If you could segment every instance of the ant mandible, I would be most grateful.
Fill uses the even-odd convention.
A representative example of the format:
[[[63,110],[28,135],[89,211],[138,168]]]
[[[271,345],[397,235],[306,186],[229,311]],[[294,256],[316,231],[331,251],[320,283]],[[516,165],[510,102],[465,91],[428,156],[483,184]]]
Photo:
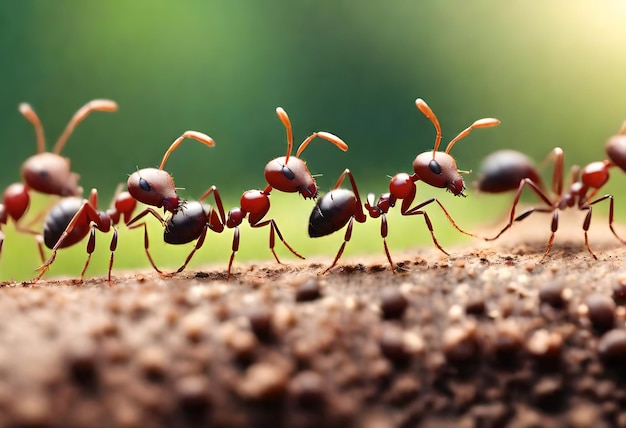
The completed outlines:
[[[291,155],[293,147],[293,136],[291,123],[287,114],[283,108],[277,107],[276,113],[286,129],[288,147],[286,156],[273,159],[265,165],[264,174],[268,185],[262,190],[249,190],[243,193],[240,199],[240,207],[229,210],[226,222],[227,228],[235,228],[232,246],[232,252],[229,260],[228,271],[229,277],[235,255],[239,248],[240,236],[238,227],[247,216],[251,227],[256,228],[270,226],[269,247],[277,262],[281,263],[274,249],[275,239],[275,234],[292,254],[302,259],[304,258],[285,241],[274,219],[263,220],[270,208],[269,196],[272,189],[288,193],[299,193],[305,198],[316,198],[319,191],[315,180],[309,171],[304,161],[298,157],[314,138],[319,137],[328,141],[343,151],[348,151],[348,145],[336,135],[326,132],[315,132],[308,137],[300,144],[295,156]]]
[[[546,249],[540,261],[544,260],[551,250],[559,224],[559,211],[574,207],[581,211],[587,211],[582,226],[586,248],[593,258],[598,259],[589,244],[588,235],[592,217],[592,207],[598,203],[609,200],[609,227],[614,236],[622,243],[626,242],[618,236],[613,226],[614,212],[614,197],[609,193],[595,199],[600,190],[609,180],[609,169],[614,166],[618,166],[626,172],[626,121],[618,133],[607,141],[605,149],[609,159],[590,163],[581,169],[575,165],[571,167],[571,182],[566,191],[563,185],[564,161],[564,151],[557,146],[550,153],[547,159],[554,162],[551,192],[546,189],[533,163],[525,154],[512,150],[501,150],[489,155],[483,162],[477,186],[479,191],[490,193],[498,193],[517,190],[511,209],[508,222],[496,236],[484,240],[489,241],[496,240],[505,232],[511,228],[514,222],[521,221],[535,212],[552,213],[551,233]],[[516,211],[522,192],[526,187],[536,194],[546,206],[532,207],[517,216]]]
[[[411,208],[416,195],[416,181],[422,181],[434,187],[443,188],[457,196],[464,196],[465,184],[454,159],[449,153],[456,142],[465,137],[474,129],[491,127],[500,124],[499,120],[492,118],[479,119],[451,140],[444,152],[438,151],[442,136],[440,125],[436,116],[424,100],[418,98],[415,102],[416,106],[435,126],[437,133],[433,150],[419,154],[413,162],[414,173],[410,175],[406,173],[400,173],[391,178],[389,186],[390,192],[380,196],[377,202],[374,202],[374,195],[370,193],[364,206],[371,218],[381,217],[381,226],[380,233],[383,240],[385,253],[393,273],[395,272],[393,263],[386,240],[388,229],[386,215],[398,200],[402,201],[401,214],[405,216],[422,215],[436,247],[446,255],[448,254],[437,241],[431,221],[424,207],[434,202],[438,204],[452,225],[460,232],[470,236],[475,236],[460,229],[439,200],[433,197]],[[332,264],[325,272],[335,266],[351,236],[353,221],[364,222],[365,218],[355,181],[350,171],[346,169],[331,192],[318,200],[309,220],[309,236],[316,237],[328,235],[342,228],[347,222],[349,225],[343,243]],[[338,188],[347,174],[351,179],[352,191]]]
[[[48,195],[56,195],[64,197],[81,195],[83,190],[78,184],[79,174],[70,171],[70,160],[60,155],[60,153],[76,126],[93,111],[114,112],[119,108],[114,101],[102,99],[95,99],[82,106],[72,117],[56,143],[52,152],[47,152],[45,148],[45,137],[43,127],[38,116],[28,103],[19,104],[19,110],[22,114],[34,127],[37,140],[37,154],[30,157],[24,162],[21,168],[22,183],[13,183],[6,188],[0,208],[0,252],[1,252],[4,236],[1,229],[2,224],[7,224],[9,218],[13,220],[17,231],[40,237],[40,233],[21,226],[20,221],[30,206],[30,189]],[[38,237],[38,249],[42,261],[45,260],[41,241]]]
[[[130,217],[136,206],[136,200],[127,192],[116,192],[110,207],[107,211],[98,211],[98,194],[96,189],[92,189],[89,198],[84,200],[77,197],[70,197],[64,198],[50,210],[44,222],[44,229],[43,236],[45,245],[53,251],[50,257],[39,269],[39,273],[33,282],[37,281],[43,276],[55,259],[58,249],[69,247],[81,241],[89,233],[90,235],[86,250],[88,256],[81,273],[80,282],[82,283],[93,252],[95,248],[95,230],[107,233],[113,227],[113,234],[109,248],[111,252],[108,271],[108,283],[111,284],[111,273],[114,261],[114,253],[117,247],[118,237],[116,226],[122,217],[125,224],[129,223]]]

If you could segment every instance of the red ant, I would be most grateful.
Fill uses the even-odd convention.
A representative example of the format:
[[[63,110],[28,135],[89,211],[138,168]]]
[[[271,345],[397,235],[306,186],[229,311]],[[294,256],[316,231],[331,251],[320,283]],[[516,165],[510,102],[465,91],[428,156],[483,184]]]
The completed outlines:
[[[228,271],[229,277],[234,258],[239,246],[239,226],[247,216],[251,227],[256,228],[270,226],[269,247],[277,262],[281,263],[274,249],[275,233],[290,252],[300,258],[305,258],[294,250],[283,238],[274,219],[263,220],[270,208],[269,196],[272,189],[288,193],[300,193],[305,199],[310,198],[315,199],[319,192],[317,185],[314,178],[309,171],[304,161],[298,157],[314,138],[319,137],[328,141],[343,151],[348,151],[348,145],[336,135],[326,132],[314,132],[302,142],[297,150],[295,157],[291,155],[293,147],[293,136],[291,123],[287,114],[283,108],[277,107],[276,113],[286,129],[288,146],[286,156],[276,158],[266,164],[264,174],[268,184],[264,190],[249,190],[243,193],[240,200],[240,207],[231,209],[228,213],[226,224],[228,228],[235,228],[232,246],[232,252],[229,260]]]
[[[206,134],[196,131],[186,131],[174,141],[165,153],[159,168],[145,168],[137,171],[129,176],[127,183],[128,192],[135,200],[150,206],[163,207],[164,211],[173,214],[168,220],[163,219],[153,208],[149,207],[127,222],[127,226],[132,229],[144,226],[144,247],[148,258],[152,266],[159,274],[164,274],[155,264],[149,250],[149,240],[146,222],[136,224],[136,222],[147,214],[151,214],[158,219],[165,228],[165,242],[173,244],[180,244],[190,242],[195,239],[199,239],[199,245],[203,243],[206,232],[206,226],[202,232],[188,221],[189,214],[199,215],[203,208],[200,202],[212,192],[208,192],[197,202],[188,202],[178,197],[172,176],[163,169],[166,162],[172,152],[177,149],[184,139],[189,138],[200,142],[210,147],[215,145],[214,140]],[[215,198],[221,208],[221,201],[216,189]],[[195,251],[195,249],[189,256],[187,261],[181,270],[185,267]],[[225,221],[222,207],[222,223]],[[203,229],[205,220],[199,229]],[[219,228],[218,221],[214,227]]]
[[[0,252],[4,240],[4,236],[1,230],[1,224],[7,224],[9,219],[13,219],[17,231],[38,236],[41,234],[20,225],[20,221],[28,209],[30,202],[30,189],[48,195],[56,195],[64,197],[81,195],[83,190],[78,184],[79,175],[71,171],[69,158],[63,157],[59,154],[77,125],[93,111],[116,112],[118,107],[114,101],[101,99],[97,99],[89,102],[79,109],[73,116],[57,141],[52,152],[46,152],[44,131],[40,119],[28,103],[19,104],[19,110],[26,119],[34,125],[37,141],[37,153],[26,160],[21,167],[21,172],[23,183],[14,183],[7,187],[3,196],[3,202],[0,206]],[[38,246],[41,259],[45,260],[41,241],[38,237]]]
[[[477,184],[480,191],[495,193],[516,190],[507,225],[493,238],[483,238],[488,241],[496,240],[506,231],[511,228],[514,222],[523,220],[535,212],[552,213],[551,234],[546,249],[540,261],[541,263],[551,250],[559,222],[559,211],[573,207],[586,212],[582,228],[584,232],[585,245],[590,254],[597,259],[588,242],[588,233],[592,216],[592,206],[603,201],[609,200],[609,227],[616,238],[622,243],[626,242],[618,236],[613,227],[614,209],[614,197],[609,194],[594,199],[600,190],[609,181],[609,169],[616,165],[626,172],[626,121],[619,133],[608,140],[605,149],[609,158],[608,160],[593,162],[581,169],[577,166],[571,167],[571,183],[566,191],[563,186],[564,158],[563,150],[558,147],[552,150],[547,159],[554,161],[551,193],[547,191],[536,169],[529,158],[519,152],[512,150],[497,151],[486,158],[483,163],[481,175]],[[516,216],[516,209],[523,191],[528,186],[545,204],[546,206],[530,208]]]
[[[393,272],[394,266],[386,241],[388,230],[386,215],[398,200],[402,200],[401,214],[407,216],[422,215],[429,230],[435,246],[446,255],[448,254],[437,241],[432,224],[428,215],[422,208],[434,202],[438,204],[452,225],[460,232],[469,236],[473,235],[460,229],[439,200],[433,197],[411,208],[416,195],[416,182],[420,180],[434,187],[447,189],[456,196],[464,196],[465,184],[454,159],[449,153],[456,142],[465,137],[474,129],[496,126],[501,121],[491,118],[485,118],[476,121],[450,141],[444,153],[438,150],[442,136],[438,119],[428,105],[421,99],[417,99],[415,103],[417,107],[435,126],[437,133],[434,150],[419,154],[413,162],[414,173],[410,175],[406,173],[400,173],[391,178],[389,186],[390,193],[382,194],[374,205],[374,194],[368,195],[368,199],[364,206],[372,218],[381,217],[381,235],[386,255]],[[325,272],[335,266],[351,236],[353,221],[364,222],[365,217],[354,179],[350,171],[346,169],[331,192],[319,199],[311,215],[309,223],[309,236],[314,237],[325,236],[338,230],[349,223],[343,243],[332,265]],[[338,188],[347,174],[350,179],[353,191]]]
[[[108,282],[111,283],[111,275],[114,259],[114,253],[117,247],[118,235],[116,227],[122,215],[125,225],[129,223],[130,217],[136,206],[136,200],[127,192],[117,192],[111,203],[111,207],[105,212],[97,209],[97,201],[98,195],[96,189],[92,189],[89,199],[83,199],[76,197],[68,197],[63,199],[51,209],[44,222],[44,231],[43,236],[46,246],[52,250],[52,256],[38,269],[40,273],[33,281],[40,279],[54,261],[58,249],[69,247],[79,242],[89,233],[90,235],[87,245],[88,256],[81,273],[80,283],[82,282],[93,252],[95,248],[95,229],[105,233],[113,227],[113,234],[110,244],[111,253],[108,272]]]

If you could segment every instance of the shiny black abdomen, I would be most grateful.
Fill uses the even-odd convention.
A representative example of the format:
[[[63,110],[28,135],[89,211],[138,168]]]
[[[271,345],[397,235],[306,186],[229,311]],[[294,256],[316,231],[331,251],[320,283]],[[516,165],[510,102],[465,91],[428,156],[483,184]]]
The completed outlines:
[[[308,232],[310,237],[319,237],[331,234],[345,226],[353,215],[357,204],[356,196],[351,190],[343,189],[335,189],[323,195],[317,202],[310,216]]]
[[[75,197],[68,197],[63,199],[50,210],[44,222],[44,242],[47,247],[51,249],[53,248],[72,219],[79,210],[84,202],[83,199]],[[82,240],[88,234],[90,227],[89,223],[85,217],[84,221],[79,221],[63,242],[60,248],[68,247]]]
[[[188,201],[183,207],[175,212],[168,221],[164,234],[164,241],[170,244],[184,244],[192,241],[198,238],[207,223],[207,214],[208,210],[198,201]]]

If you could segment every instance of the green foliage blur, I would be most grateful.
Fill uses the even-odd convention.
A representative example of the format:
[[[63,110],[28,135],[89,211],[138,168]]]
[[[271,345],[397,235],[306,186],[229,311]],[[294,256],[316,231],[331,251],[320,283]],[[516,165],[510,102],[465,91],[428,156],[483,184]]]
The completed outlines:
[[[321,189],[329,189],[346,166],[354,172],[362,194],[386,192],[390,176],[400,171],[412,172],[412,161],[418,153],[432,149],[435,134],[433,126],[413,105],[416,97],[426,100],[442,123],[444,144],[478,117],[498,117],[503,123],[497,128],[476,130],[452,150],[460,169],[475,171],[465,178],[468,184],[474,180],[482,158],[498,148],[517,148],[540,162],[554,146],[564,147],[567,165],[604,159],[603,143],[626,120],[626,25],[626,4],[620,0],[592,2],[582,0],[526,1],[403,0],[384,2],[336,1],[103,1],[97,2],[26,0],[0,3],[0,186],[20,180],[19,165],[36,150],[33,128],[17,111],[19,102],[29,101],[43,122],[50,149],[73,113],[91,98],[110,98],[120,103],[118,113],[94,113],[77,128],[64,149],[86,192],[97,187],[104,208],[116,189],[137,168],[157,166],[172,141],[187,129],[205,132],[217,141],[213,149],[188,140],[171,156],[165,168],[172,173],[183,197],[194,200],[213,184],[219,188],[229,210],[244,190],[264,187],[263,167],[270,159],[286,154],[285,131],[274,110],[281,105],[291,117],[296,145],[314,131],[335,132],[351,146],[345,154],[323,140],[315,140],[303,154]],[[316,240],[307,239],[306,226],[312,203],[295,196],[273,194],[271,213],[292,245],[305,254],[334,256],[344,234]],[[471,186],[465,199],[418,184],[418,197],[438,196],[463,228],[501,220],[511,196],[476,195]],[[29,278],[39,262],[33,238],[15,233],[11,224],[1,226],[7,237],[0,260],[0,280]],[[432,243],[421,218],[402,218],[394,214],[390,219],[390,245],[393,251]],[[147,267],[141,231],[123,231],[115,269]],[[377,221],[357,225],[346,255],[382,251]],[[243,224],[240,260],[272,258],[267,246],[267,230],[253,230]],[[218,236],[210,235],[194,266],[211,262],[226,267],[233,231]],[[61,252],[50,274],[78,276],[85,259],[85,242]],[[151,240],[161,264],[177,267],[192,247],[164,247],[158,223]],[[87,277],[106,273],[109,235],[98,234],[99,245]],[[432,208],[442,243],[452,243],[460,235]],[[608,190],[618,195],[625,179],[617,170]],[[617,198],[618,221],[626,219],[626,199]],[[281,260],[294,258],[277,243]],[[50,202],[45,198],[36,204],[44,210]]]

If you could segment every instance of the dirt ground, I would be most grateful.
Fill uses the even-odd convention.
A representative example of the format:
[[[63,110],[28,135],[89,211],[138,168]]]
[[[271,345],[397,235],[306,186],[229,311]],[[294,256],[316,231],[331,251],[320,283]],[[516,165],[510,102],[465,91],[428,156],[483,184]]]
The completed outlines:
[[[562,229],[549,258],[539,264],[549,230],[530,224],[496,246],[478,243],[470,248],[453,248],[451,258],[424,247],[395,257],[399,268],[392,274],[383,255],[344,260],[326,276],[319,275],[331,259],[317,259],[280,265],[273,263],[238,265],[234,276],[227,282],[221,265],[162,278],[150,271],[117,273],[111,287],[101,278],[78,285],[72,279],[6,284],[0,289],[0,426],[108,427],[213,426],[240,427],[508,427],[597,427],[626,426],[626,273],[622,268],[626,259],[626,247],[600,231],[589,234],[599,260],[594,260],[584,248],[580,226]]]

